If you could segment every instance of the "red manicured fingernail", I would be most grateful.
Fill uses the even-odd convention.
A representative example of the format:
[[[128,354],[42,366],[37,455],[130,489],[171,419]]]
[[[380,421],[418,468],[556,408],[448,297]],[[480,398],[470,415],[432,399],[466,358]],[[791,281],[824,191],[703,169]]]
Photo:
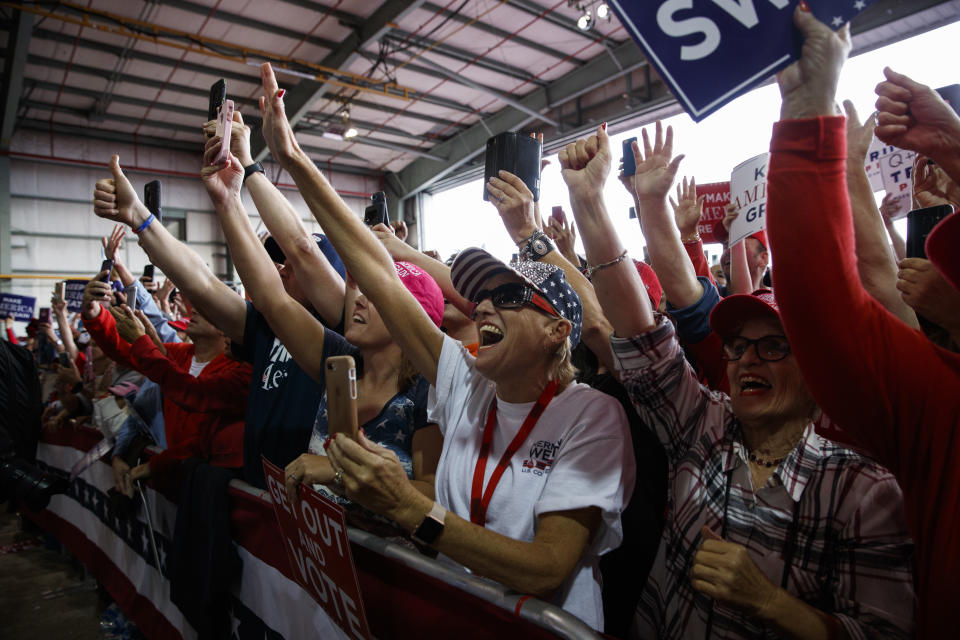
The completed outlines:
[[[286,89],[282,89],[278,91],[277,97],[282,99],[285,94]]]
[[[799,5],[800,9],[806,12],[810,12],[810,8],[808,4],[804,0],[800,0]]]
[[[329,448],[331,442],[331,438],[329,437],[327,437],[323,444],[323,446],[325,450]]]
[[[607,128],[607,122],[605,122],[602,124],[602,128],[605,132]]]

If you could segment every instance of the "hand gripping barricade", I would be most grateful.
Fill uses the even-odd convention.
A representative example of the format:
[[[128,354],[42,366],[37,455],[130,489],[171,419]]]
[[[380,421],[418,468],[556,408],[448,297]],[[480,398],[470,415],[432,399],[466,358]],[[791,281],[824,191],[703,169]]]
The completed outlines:
[[[596,632],[572,615],[555,606],[510,591],[500,585],[457,570],[368,532],[348,527],[348,535],[372,636],[379,639],[454,635],[459,638],[522,637],[532,640],[540,638],[599,638]],[[67,494],[54,496],[46,510],[27,514],[53,535],[93,573],[123,610],[149,638],[195,638],[197,634],[171,600],[167,567],[176,516],[176,505],[150,486],[143,489],[153,527],[148,526],[143,510],[133,519],[114,512],[105,493],[114,485],[111,468],[106,457],[90,466],[72,483]],[[232,637],[241,640],[248,637],[291,640],[304,637],[349,638],[296,582],[285,552],[269,493],[235,480],[230,485],[231,517],[236,547],[243,564],[242,578],[232,591]],[[96,429],[73,426],[48,434],[39,446],[37,459],[53,471],[65,474],[102,436]]]

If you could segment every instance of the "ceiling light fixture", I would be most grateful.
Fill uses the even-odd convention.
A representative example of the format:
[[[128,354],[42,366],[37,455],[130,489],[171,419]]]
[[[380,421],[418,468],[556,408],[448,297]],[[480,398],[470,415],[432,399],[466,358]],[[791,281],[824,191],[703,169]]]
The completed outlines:
[[[356,137],[358,134],[358,130],[352,125],[349,107],[346,105],[340,113],[342,124],[342,139],[347,140]]]
[[[611,14],[610,7],[605,2],[601,2],[595,9],[595,13],[598,19],[610,20]]]
[[[577,23],[577,27],[582,31],[587,31],[591,29],[593,25],[594,20],[589,9],[584,9],[584,13],[578,18]]]

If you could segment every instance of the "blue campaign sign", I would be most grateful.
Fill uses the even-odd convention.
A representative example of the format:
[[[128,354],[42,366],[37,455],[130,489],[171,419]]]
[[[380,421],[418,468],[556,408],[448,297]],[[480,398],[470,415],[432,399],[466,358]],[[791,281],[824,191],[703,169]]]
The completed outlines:
[[[799,57],[801,37],[793,25],[793,12],[798,0],[608,0],[623,24],[691,117],[699,121],[740,95],[755,87]],[[812,11],[820,20],[834,28],[841,26],[876,0],[806,0]]]
[[[72,280],[66,280],[65,293],[65,300],[67,304],[67,310],[74,312],[81,311],[82,307],[82,303],[83,291],[89,280],[70,279]]]
[[[12,317],[16,320],[23,321],[29,321],[33,316],[36,303],[36,298],[27,296],[5,293],[0,293],[0,317],[4,318],[8,317]]]

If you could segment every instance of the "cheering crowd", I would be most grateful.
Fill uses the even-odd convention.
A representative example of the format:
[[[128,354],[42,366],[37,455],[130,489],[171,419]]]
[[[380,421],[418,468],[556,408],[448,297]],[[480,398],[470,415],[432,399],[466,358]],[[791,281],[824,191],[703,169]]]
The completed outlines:
[[[118,225],[102,244],[115,269],[94,275],[84,290],[82,312],[71,320],[62,301],[53,304],[56,325],[36,324],[30,346],[41,364],[59,359],[43,392],[45,429],[88,416],[116,440],[111,454],[117,500],[130,499],[139,480],[173,488],[188,526],[213,527],[229,548],[226,485],[235,478],[264,489],[262,457],[283,468],[291,501],[308,484],[344,506],[349,522],[516,590],[550,601],[611,636],[649,638],[936,638],[952,636],[952,607],[960,598],[960,548],[957,391],[960,374],[960,223],[953,213],[928,237],[928,260],[903,257],[901,240],[875,201],[863,164],[872,137],[919,154],[913,181],[917,206],[960,205],[960,117],[932,90],[890,70],[877,88],[877,114],[862,123],[849,102],[840,116],[835,88],[850,45],[848,27],[832,32],[800,4],[794,20],[805,39],[801,59],[778,76],[783,107],[770,144],[766,230],[726,249],[720,269],[709,268],[697,230],[703,206],[692,180],[676,185],[681,162],[671,130],[658,124],[633,145],[636,174],[618,176],[634,200],[650,264],[630,259],[604,206],[603,187],[615,165],[605,127],[559,151],[559,163],[586,256],[574,253],[574,226],[551,216],[545,224],[528,184],[507,171],[491,178],[485,187],[519,253],[509,265],[479,248],[466,248],[446,263],[410,247],[389,225],[364,226],[297,144],[272,68],[263,64],[262,133],[274,160],[289,174],[325,234],[308,234],[295,210],[250,155],[250,129],[236,112],[227,151],[209,122],[201,174],[242,282],[245,296],[218,279],[198,255],[171,235],[139,199],[115,155],[93,193],[94,213]],[[328,400],[327,378],[338,355],[357,361],[357,437],[346,436]],[[117,250],[129,229],[166,282],[131,275]],[[230,565],[229,553],[192,564],[186,542],[174,548],[175,578]],[[192,610],[189,587],[171,595],[198,631],[221,629],[224,613]],[[32,454],[5,445],[27,410],[5,416],[0,435],[4,464],[23,464]],[[246,188],[270,236],[258,237],[240,198]],[[62,479],[42,477],[34,507],[62,488]],[[2,358],[20,358],[10,326]],[[144,456],[148,443],[164,451]]]

